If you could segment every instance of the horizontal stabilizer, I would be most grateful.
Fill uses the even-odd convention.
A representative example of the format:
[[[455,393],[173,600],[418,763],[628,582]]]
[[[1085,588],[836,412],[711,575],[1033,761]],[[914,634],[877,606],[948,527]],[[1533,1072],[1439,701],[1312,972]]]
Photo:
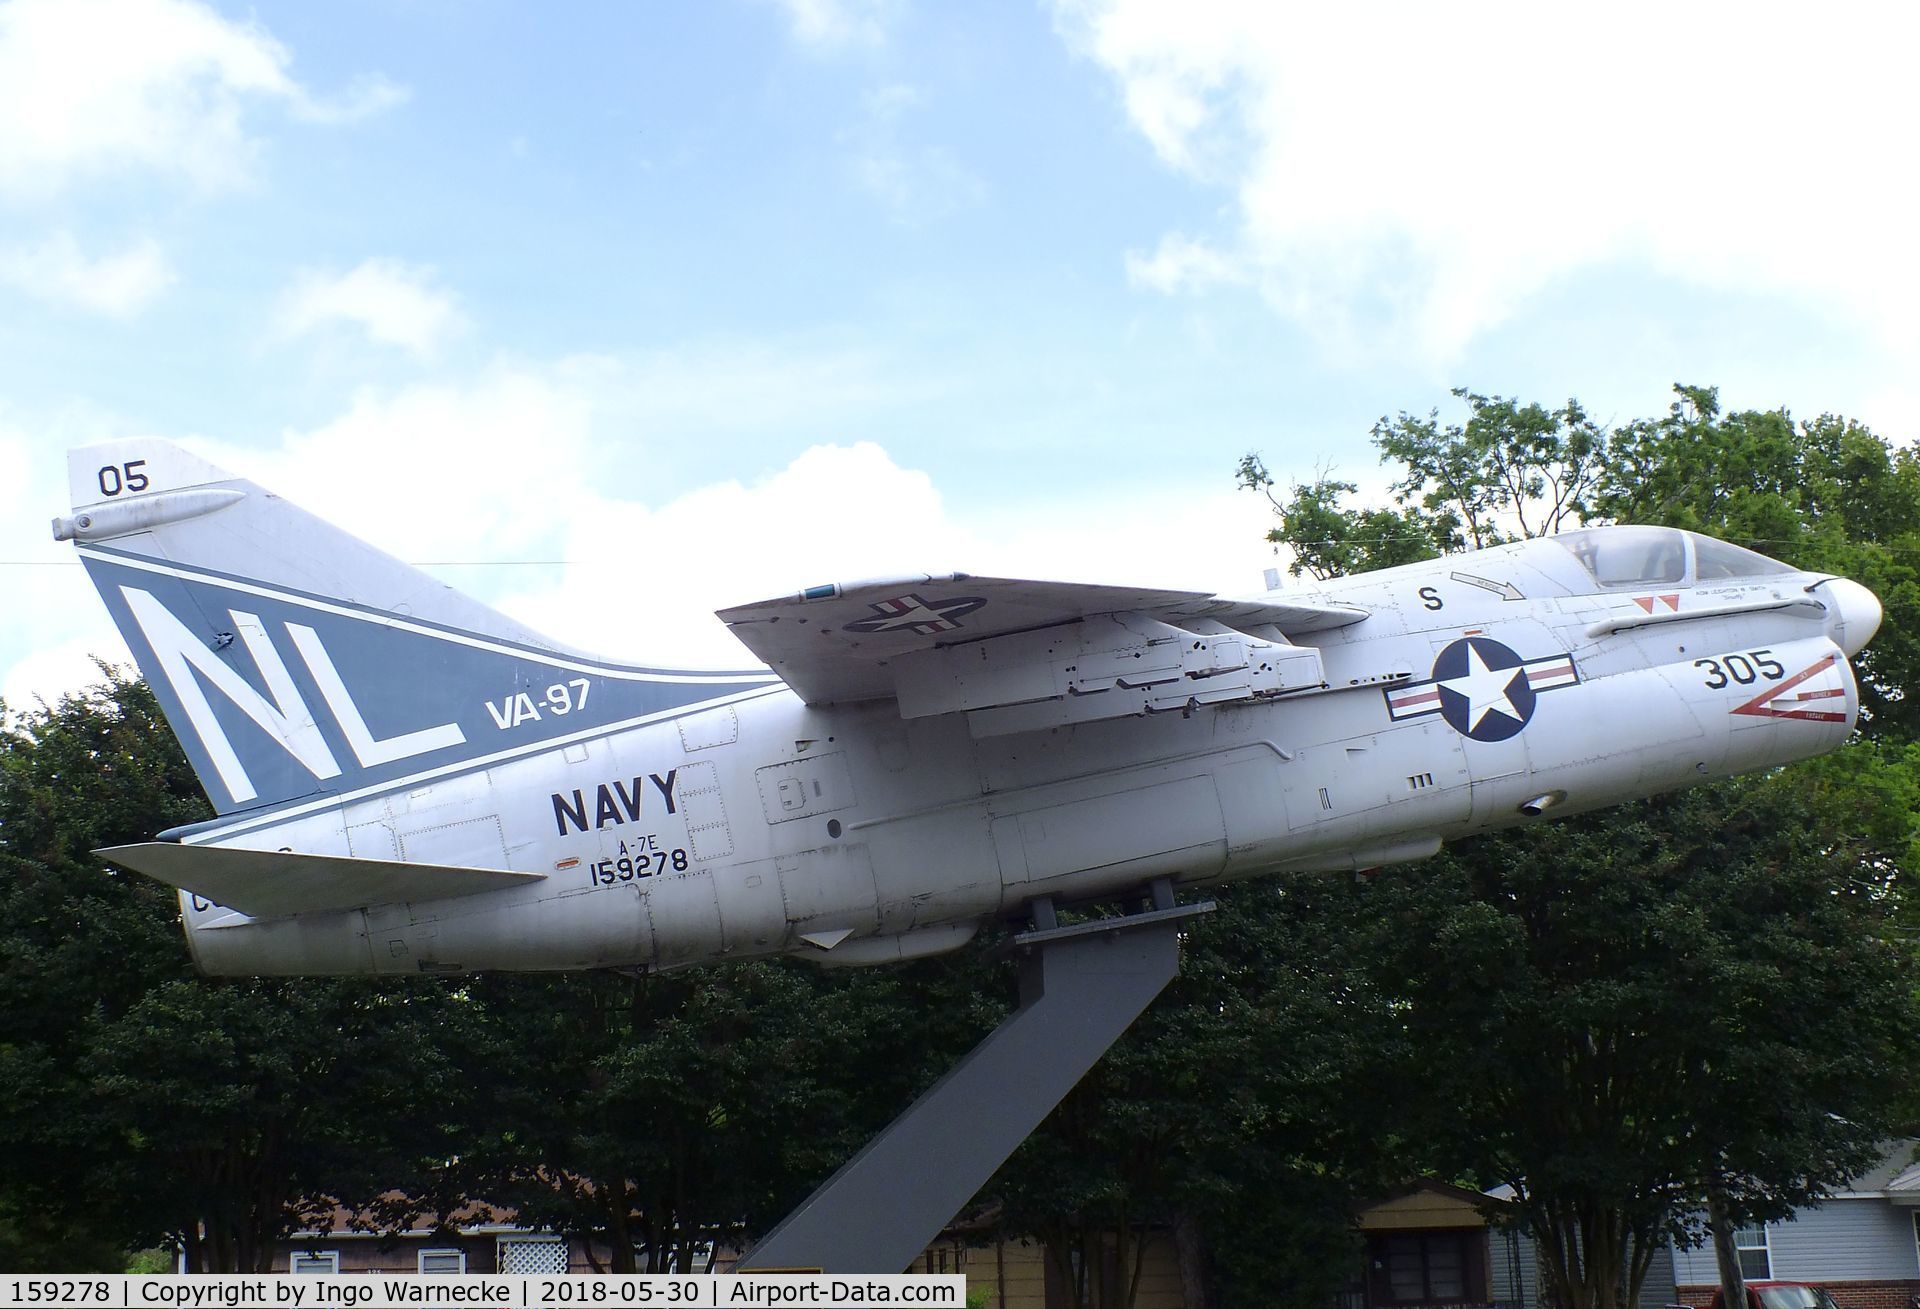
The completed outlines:
[[[255,918],[339,911],[381,904],[425,901],[482,893],[544,880],[545,874],[159,842],[96,850],[101,858]]]

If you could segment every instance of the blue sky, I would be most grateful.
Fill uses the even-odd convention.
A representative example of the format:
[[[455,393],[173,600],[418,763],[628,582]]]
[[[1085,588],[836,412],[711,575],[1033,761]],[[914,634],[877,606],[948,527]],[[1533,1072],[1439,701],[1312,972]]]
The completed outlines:
[[[1674,380],[1719,384],[1731,405],[1846,411],[1898,440],[1920,435],[1920,260],[1911,237],[1913,108],[1900,60],[1920,33],[1884,9],[1610,8],[1604,16],[1530,6],[1355,8],[1117,0],[937,5],[924,0],[737,0],[551,6],[442,0],[241,5],[180,0],[0,0],[0,599],[33,619],[0,627],[0,695],[18,705],[83,680],[87,654],[122,655],[82,577],[44,527],[66,505],[66,447],[132,434],[176,438],[413,560],[468,561],[441,574],[566,641],[641,658],[736,661],[710,610],[827,579],[941,568],[1248,591],[1267,564],[1260,504],[1230,487],[1238,455],[1258,448],[1283,478],[1327,468],[1377,487],[1367,428],[1384,412],[1452,408],[1449,386],[1587,405],[1614,420],[1663,410]]]

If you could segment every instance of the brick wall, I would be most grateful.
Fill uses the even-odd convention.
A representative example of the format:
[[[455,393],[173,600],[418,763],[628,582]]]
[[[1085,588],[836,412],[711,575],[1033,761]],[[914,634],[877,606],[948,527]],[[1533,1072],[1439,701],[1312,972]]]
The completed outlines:
[[[1916,1309],[1920,1304],[1920,1279],[1869,1281],[1834,1281],[1810,1283],[1824,1287],[1832,1296],[1841,1309]],[[1675,1288],[1678,1301],[1697,1309],[1706,1309],[1718,1288],[1710,1285],[1682,1285]]]

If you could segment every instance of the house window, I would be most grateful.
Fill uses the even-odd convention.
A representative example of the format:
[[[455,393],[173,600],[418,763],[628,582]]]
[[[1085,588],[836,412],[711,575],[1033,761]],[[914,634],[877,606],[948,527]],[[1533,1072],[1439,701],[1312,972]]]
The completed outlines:
[[[1912,1216],[1915,1239],[1917,1261],[1920,1261],[1920,1211],[1916,1211]]]
[[[1737,1228],[1732,1235],[1737,1259],[1743,1280],[1769,1280],[1772,1276],[1770,1253],[1766,1226]]]
[[[421,1274],[464,1274],[466,1270],[466,1253],[461,1249],[422,1249],[417,1255],[417,1271]]]
[[[935,1245],[925,1250],[918,1261],[918,1270],[928,1274],[956,1273],[965,1271],[965,1247],[957,1245]]]
[[[498,1271],[501,1275],[564,1273],[568,1272],[568,1254],[564,1239],[557,1236],[525,1236],[521,1237],[501,1237],[498,1242]]]
[[[1394,1303],[1463,1302],[1466,1298],[1466,1252],[1464,1239],[1457,1233],[1429,1233],[1388,1236],[1383,1243],[1387,1289]]]
[[[295,1251],[290,1255],[289,1272],[293,1274],[337,1274],[339,1270],[339,1252],[335,1250],[319,1251]]]

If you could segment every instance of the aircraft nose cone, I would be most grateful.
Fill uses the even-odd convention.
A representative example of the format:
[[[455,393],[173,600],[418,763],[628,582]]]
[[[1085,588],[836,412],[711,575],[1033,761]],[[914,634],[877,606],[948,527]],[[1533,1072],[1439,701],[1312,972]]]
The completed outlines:
[[[1829,609],[1829,624],[1833,638],[1851,657],[1868,644],[1879,628],[1883,617],[1882,607],[1877,597],[1865,586],[1845,578],[1833,578],[1820,585],[1826,595]]]

